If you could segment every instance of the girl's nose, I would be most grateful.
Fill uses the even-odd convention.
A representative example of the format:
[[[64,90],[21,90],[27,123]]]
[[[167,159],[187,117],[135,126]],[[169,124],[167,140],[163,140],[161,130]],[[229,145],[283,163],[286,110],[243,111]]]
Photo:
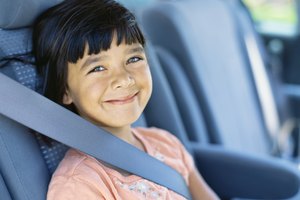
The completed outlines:
[[[134,79],[131,75],[132,74],[128,73],[125,69],[121,69],[123,70],[119,70],[116,74],[115,72],[115,78],[113,82],[112,83],[112,88],[115,89],[126,88],[130,87],[135,84],[135,80]]]

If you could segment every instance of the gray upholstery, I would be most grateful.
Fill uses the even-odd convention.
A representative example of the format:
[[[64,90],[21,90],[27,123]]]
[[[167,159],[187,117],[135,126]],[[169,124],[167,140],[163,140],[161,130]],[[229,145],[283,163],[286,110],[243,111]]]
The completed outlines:
[[[5,183],[3,178],[0,172],[0,190],[1,198],[2,198],[6,200],[10,200],[12,199],[8,190]]]
[[[0,170],[6,185],[11,194],[12,199],[19,200],[45,199],[45,197],[50,176],[49,172],[37,141],[32,133],[30,133],[29,129],[18,124],[0,115],[0,128],[1,126],[0,135]]]
[[[253,152],[261,154],[268,154],[271,150],[271,146],[270,139],[265,128],[259,106],[252,78],[251,78],[247,64],[244,59],[243,53],[234,22],[233,18],[225,1],[215,0],[208,1],[202,0],[196,1],[190,0],[188,1],[180,1],[160,2],[155,6],[146,10],[142,17],[144,27],[150,39],[155,45],[159,45],[168,50],[173,56],[177,58],[188,77],[203,111],[206,115],[205,118],[210,121],[207,126],[211,130],[210,134],[215,135],[211,138],[219,138],[221,143],[226,147],[240,151]]]
[[[0,0],[0,28],[10,29],[24,27],[31,25],[35,18],[43,11],[47,8],[48,8],[60,2],[62,2],[62,0]]]
[[[188,139],[185,128],[182,122],[182,119],[179,112],[173,95],[171,91],[170,86],[166,79],[165,75],[160,66],[160,64],[156,56],[154,48],[148,43],[147,54],[149,64],[151,71],[153,83],[153,90],[152,95],[148,104],[144,112],[148,126],[154,126],[162,128],[170,132],[175,135],[186,145],[188,144]]]
[[[33,57],[31,54],[32,45],[31,42],[31,31],[28,27],[24,29],[17,30],[11,31],[13,30],[0,30],[0,60],[1,72],[6,74],[17,81],[31,89],[36,90],[40,90],[41,80],[37,75],[35,69],[33,65],[34,61]]]
[[[20,55],[31,51],[32,47],[31,38],[31,31],[28,27],[17,31],[15,30],[9,30],[3,31],[5,30],[0,31],[0,38],[4,38],[0,40],[1,49],[0,50],[0,58],[5,57],[3,56]]]
[[[59,3],[64,0],[0,0],[0,27],[6,29],[11,29],[29,26],[40,13],[50,7]],[[118,1],[126,6],[132,10],[136,10],[147,5],[151,4],[154,0],[116,0]]]
[[[295,195],[295,191],[299,191],[299,183],[296,177],[299,177],[299,170],[288,162],[278,159],[265,159],[265,157],[258,157],[251,154],[244,153],[229,150],[225,151],[221,146],[206,146],[208,147],[199,146],[194,148],[194,152],[196,163],[201,173],[214,190],[218,192],[224,199],[228,199],[231,197],[237,197],[249,199],[286,199],[293,196],[293,198],[288,200],[299,200],[300,194]],[[235,191],[234,195],[231,191]]]
[[[177,103],[178,108],[190,141],[205,144],[209,142],[208,139],[209,135],[206,128],[205,121],[202,115],[202,111],[196,99],[196,97],[188,79],[181,66],[178,62],[175,57],[174,57],[168,52],[162,48],[156,46],[156,52],[161,64],[163,70],[166,76],[170,83],[170,88],[171,88]]]
[[[36,137],[38,141],[42,155],[44,159],[50,174],[51,174],[54,172],[58,165],[60,161],[61,161],[65,154],[68,149],[68,147],[63,144],[60,143],[50,139],[48,143],[46,142],[45,141],[40,134],[36,134]]]
[[[3,60],[0,63],[1,67],[0,71],[5,74],[31,89],[38,91],[42,90],[41,89],[42,79],[38,76],[35,69],[33,56],[31,54],[31,30],[27,28],[23,29],[17,30],[0,30],[0,34],[1,38],[0,43],[0,60]],[[39,135],[37,138],[40,144],[41,151],[51,174],[54,171],[58,163],[64,155],[67,149],[67,147],[61,144],[51,140],[52,145],[45,144]]]
[[[0,122],[1,124],[0,137],[1,141],[0,170],[3,174],[4,179],[8,189],[11,193],[12,199],[45,199],[48,184],[50,177],[50,175],[54,170],[64,154],[66,149],[64,145],[52,141],[53,145],[51,147],[43,143],[39,136],[37,141],[36,133],[31,132],[28,128],[24,127],[13,121],[1,116]],[[16,31],[4,30],[0,30],[0,63],[1,67],[0,71],[28,87],[34,90],[39,90],[42,80],[37,76],[35,68],[33,65],[33,57],[30,55],[31,51],[31,31],[27,29],[14,30]]]

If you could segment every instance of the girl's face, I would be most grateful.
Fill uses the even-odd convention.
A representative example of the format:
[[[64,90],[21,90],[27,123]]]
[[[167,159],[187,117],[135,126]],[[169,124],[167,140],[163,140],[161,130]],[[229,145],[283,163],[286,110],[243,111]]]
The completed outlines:
[[[114,38],[111,45],[110,49],[106,51],[102,51],[98,54],[87,55],[88,49],[87,47],[84,56],[75,63],[69,63],[68,68],[68,73],[67,82],[68,88],[63,97],[63,104],[69,104],[73,103],[77,109],[78,113],[84,118],[93,123],[100,126],[110,128],[128,128],[140,116],[146,105],[150,97],[152,90],[152,81],[149,68],[143,47],[138,42],[131,45],[127,45],[123,42],[118,47],[116,44],[116,38]]]

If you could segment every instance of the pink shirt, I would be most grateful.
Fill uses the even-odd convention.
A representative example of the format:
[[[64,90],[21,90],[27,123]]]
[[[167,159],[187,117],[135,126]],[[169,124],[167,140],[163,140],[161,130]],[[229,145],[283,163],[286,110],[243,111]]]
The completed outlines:
[[[166,188],[135,175],[123,175],[119,172],[102,164],[94,158],[71,148],[66,154],[53,175],[48,189],[47,200],[97,200],[102,199],[111,200],[118,199],[116,200],[155,199],[165,199],[180,200],[185,198]],[[194,168],[194,164],[193,159],[176,137],[166,131],[155,128],[133,128],[134,135],[140,140],[148,154],[160,160],[178,171],[184,178],[187,183],[189,174]]]

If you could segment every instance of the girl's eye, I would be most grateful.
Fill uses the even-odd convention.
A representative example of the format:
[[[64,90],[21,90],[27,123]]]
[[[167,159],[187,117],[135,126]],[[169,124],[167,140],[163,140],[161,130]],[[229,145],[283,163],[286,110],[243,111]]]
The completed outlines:
[[[90,72],[89,70],[88,74],[94,72],[100,72],[106,70],[106,68],[102,66],[96,66],[98,67],[94,67]]]
[[[129,58],[126,63],[127,64],[134,63],[139,61],[143,59],[139,57],[131,57],[133,58]]]

